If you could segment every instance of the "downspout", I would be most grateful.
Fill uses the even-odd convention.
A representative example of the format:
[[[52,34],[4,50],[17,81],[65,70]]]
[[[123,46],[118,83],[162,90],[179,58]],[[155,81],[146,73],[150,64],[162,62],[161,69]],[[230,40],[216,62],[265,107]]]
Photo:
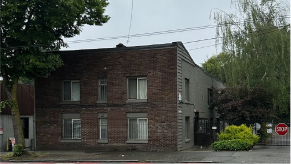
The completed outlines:
[[[35,102],[35,79],[34,82],[34,109],[33,124],[33,135],[34,141],[33,139],[34,143],[33,142],[34,146],[33,144],[34,148],[33,146],[34,152],[36,149],[36,124],[35,119],[36,121],[35,117],[36,119],[36,112],[35,107],[36,109]]]

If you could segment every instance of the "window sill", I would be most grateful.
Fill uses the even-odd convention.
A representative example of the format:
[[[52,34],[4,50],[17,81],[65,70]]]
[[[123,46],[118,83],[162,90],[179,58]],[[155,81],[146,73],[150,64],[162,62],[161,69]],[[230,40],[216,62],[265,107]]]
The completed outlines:
[[[107,144],[108,142],[108,140],[106,139],[100,139],[96,142],[101,143]]]
[[[129,140],[125,142],[129,144],[134,143],[143,143],[147,144],[148,142],[148,140]]]
[[[61,102],[59,103],[61,104],[80,104],[80,101],[63,101]]]
[[[62,139],[61,142],[81,142],[81,139]]]
[[[107,101],[97,101],[98,104],[103,104],[107,103]]]
[[[125,102],[127,103],[134,103],[147,102],[147,99],[130,99]]]

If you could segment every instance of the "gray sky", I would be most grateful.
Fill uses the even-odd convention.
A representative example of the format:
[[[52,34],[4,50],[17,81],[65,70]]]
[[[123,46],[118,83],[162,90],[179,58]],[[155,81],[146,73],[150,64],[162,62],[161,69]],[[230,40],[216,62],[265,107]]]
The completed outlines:
[[[81,34],[75,37],[64,39],[69,44],[69,48],[64,48],[61,50],[93,49],[100,48],[114,48],[118,43],[122,43],[127,46],[135,46],[157,44],[169,43],[177,41],[181,41],[190,53],[195,63],[201,66],[201,64],[213,55],[220,53],[220,44],[218,47],[210,46],[215,44],[215,39],[211,40],[189,43],[185,44],[187,42],[201,40],[215,37],[216,29],[214,28],[209,28],[157,35],[138,37],[131,37],[127,43],[127,37],[111,40],[99,40],[95,38],[102,38],[122,36],[127,36],[129,32],[132,4],[132,0],[109,0],[109,5],[106,9],[105,14],[109,15],[112,18],[102,26],[84,26]],[[213,12],[219,11],[218,9],[228,13],[234,11],[233,6],[231,10],[231,0],[133,0],[132,20],[131,23],[130,35],[139,34],[158,32],[170,30],[184,29],[193,27],[197,27],[215,25],[215,22],[213,18]],[[73,43],[80,39],[81,43]],[[84,42],[89,39],[94,41]]]

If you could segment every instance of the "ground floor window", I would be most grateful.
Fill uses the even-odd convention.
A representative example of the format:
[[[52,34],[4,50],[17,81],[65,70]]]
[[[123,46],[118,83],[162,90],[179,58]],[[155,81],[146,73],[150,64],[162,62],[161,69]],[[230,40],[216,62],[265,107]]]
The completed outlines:
[[[147,113],[129,113],[127,114],[128,124],[128,141],[131,142],[140,142],[147,141],[148,139],[148,124]]]
[[[65,139],[81,139],[81,123],[80,114],[63,114],[63,129],[62,138]]]
[[[99,138],[98,142],[101,143],[108,143],[108,126],[107,113],[99,113],[98,116],[99,132]]]

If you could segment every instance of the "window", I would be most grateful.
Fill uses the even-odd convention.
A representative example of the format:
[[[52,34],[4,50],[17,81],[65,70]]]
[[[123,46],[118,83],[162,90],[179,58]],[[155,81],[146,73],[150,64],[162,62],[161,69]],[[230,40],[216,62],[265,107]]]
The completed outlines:
[[[190,96],[189,91],[190,93],[189,86],[189,79],[185,78],[185,98],[186,102],[190,102]]]
[[[80,114],[63,114],[63,134],[62,138],[65,139],[81,139],[81,123]]]
[[[99,113],[98,116],[99,122],[98,120],[99,124],[99,138],[98,142],[101,143],[108,143],[108,137],[107,122],[107,114],[105,113]]]
[[[129,113],[127,114],[128,120],[128,139],[127,143],[147,143],[148,137],[148,124],[147,113]]]
[[[185,117],[185,142],[190,142],[190,117]]]
[[[29,137],[29,118],[21,118],[22,124],[23,134],[25,139],[28,139]]]
[[[213,90],[212,89],[208,89],[208,104],[211,105],[209,104],[213,103]]]
[[[128,99],[147,99],[147,81],[146,77],[142,77],[138,78],[137,78],[132,77],[128,78]]]
[[[98,102],[101,103],[106,103],[107,101],[107,79],[105,78],[100,78],[102,79],[98,79]]]
[[[80,101],[80,82],[78,81],[63,81],[63,101]]]

